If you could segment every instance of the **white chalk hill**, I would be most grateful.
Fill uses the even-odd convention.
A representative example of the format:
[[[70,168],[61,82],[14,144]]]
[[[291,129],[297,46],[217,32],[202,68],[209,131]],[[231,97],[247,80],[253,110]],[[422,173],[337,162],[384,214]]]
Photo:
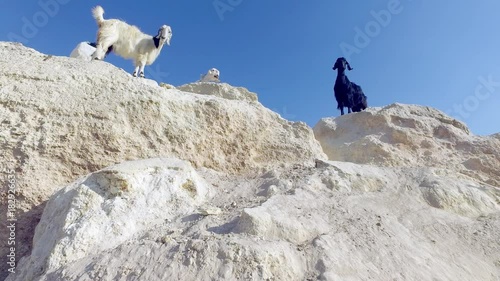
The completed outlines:
[[[500,201],[498,166],[500,139],[497,135],[482,137],[471,135],[465,125],[431,108],[398,104],[320,121],[313,130],[303,123],[287,121],[258,103],[256,94],[225,84],[195,84],[169,89],[161,87],[151,80],[135,78],[105,62],[84,62],[62,57],[49,57],[14,43],[0,43],[0,103],[2,147],[0,161],[16,161],[24,230],[18,233],[20,245],[32,242],[32,247],[25,246],[25,256],[8,280],[498,280],[500,276]],[[37,225],[33,235],[28,224]],[[2,213],[6,205],[2,196]]]
[[[247,173],[257,173],[268,166],[297,164],[306,161],[313,163],[315,158],[326,158],[311,129],[304,122],[290,122],[260,104],[254,93],[222,83],[207,86],[221,90],[225,98],[159,87],[155,81],[147,79],[133,79],[130,74],[106,62],[97,61],[87,62],[66,57],[48,56],[18,44],[0,42],[0,121],[0,139],[2,146],[0,153],[0,163],[16,162],[15,166],[18,177],[19,220],[17,254],[21,256],[30,252],[35,224],[39,220],[45,202],[56,191],[80,177],[103,168],[126,161],[160,157],[175,157],[189,162],[195,167],[205,167],[232,174]],[[0,237],[5,237],[7,230],[4,220],[0,220]],[[0,208],[1,214],[6,214],[6,197],[2,195]],[[7,243],[0,243],[0,256],[6,256],[8,249]],[[4,268],[6,263],[0,263],[0,269]],[[0,280],[5,271],[0,271]]]

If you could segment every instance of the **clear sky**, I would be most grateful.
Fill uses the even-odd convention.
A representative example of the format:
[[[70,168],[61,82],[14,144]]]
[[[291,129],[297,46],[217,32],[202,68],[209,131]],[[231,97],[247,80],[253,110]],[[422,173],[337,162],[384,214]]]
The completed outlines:
[[[435,107],[465,122],[474,134],[485,135],[500,132],[500,0],[462,1],[451,0],[433,1],[413,0],[347,1],[325,0],[182,0],[152,1],[70,0],[0,0],[0,41],[16,40],[43,53],[67,56],[80,41],[95,41],[97,27],[91,15],[91,8],[98,4],[104,7],[106,18],[119,18],[137,26],[146,33],[154,35],[162,24],[171,25],[173,32],[171,46],[164,47],[160,56],[152,66],[146,67],[146,75],[160,82],[165,82],[176,86],[195,81],[210,68],[215,67],[221,71],[221,80],[235,86],[243,86],[258,94],[261,103],[292,121],[303,121],[313,127],[322,117],[339,116],[332,90],[337,75],[331,68],[337,57],[346,56],[354,70],[346,73],[350,80],[360,85],[368,97],[369,106],[384,106],[395,102]],[[134,63],[111,54],[105,60],[131,73]]]

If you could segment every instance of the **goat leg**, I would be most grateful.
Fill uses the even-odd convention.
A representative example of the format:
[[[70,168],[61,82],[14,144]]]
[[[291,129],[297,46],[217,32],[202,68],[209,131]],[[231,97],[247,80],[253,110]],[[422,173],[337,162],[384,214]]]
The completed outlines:
[[[139,72],[139,66],[136,66],[134,71],[132,75],[133,77],[137,77],[137,76]]]
[[[143,78],[145,77],[144,73],[145,63],[138,61],[140,62],[136,62],[136,66],[134,71],[132,75],[135,77],[139,76],[139,77]]]
[[[140,69],[139,76],[143,78],[145,77],[144,72],[145,64],[146,64],[145,62],[141,62],[140,67]]]

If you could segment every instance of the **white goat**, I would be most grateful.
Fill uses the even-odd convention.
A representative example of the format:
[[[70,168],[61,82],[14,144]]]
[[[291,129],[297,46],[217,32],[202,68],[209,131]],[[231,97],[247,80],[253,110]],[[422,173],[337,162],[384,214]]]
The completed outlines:
[[[98,26],[97,41],[97,47],[91,58],[100,60],[104,58],[105,52],[111,46],[114,53],[126,59],[134,59],[135,69],[133,73],[133,77],[139,76],[144,78],[144,69],[145,65],[151,65],[158,56],[164,44],[170,45],[170,41],[172,36],[172,31],[170,26],[165,25],[161,26],[156,36],[147,35],[141,32],[138,27],[128,24],[122,20],[114,19],[103,19],[104,11],[101,6],[96,6],[92,11],[93,16],[96,21]]]
[[[215,68],[211,68],[205,75],[201,75],[199,82],[220,82],[219,78],[220,74],[219,70]]]

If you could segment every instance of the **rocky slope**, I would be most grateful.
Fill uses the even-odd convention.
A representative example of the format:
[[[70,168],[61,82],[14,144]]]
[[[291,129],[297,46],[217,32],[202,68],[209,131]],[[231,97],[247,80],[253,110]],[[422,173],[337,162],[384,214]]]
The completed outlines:
[[[431,168],[378,167],[342,162],[318,161],[315,167],[299,165],[288,168],[276,168],[256,177],[231,176],[206,169],[191,170],[187,164],[177,163],[185,168],[176,171],[168,158],[120,164],[126,167],[141,167],[134,174],[120,166],[111,167],[78,180],[52,197],[36,230],[32,255],[20,261],[18,274],[7,280],[389,280],[495,280],[499,277],[500,245],[500,214],[498,189],[474,181],[454,171]],[[181,188],[191,178],[199,179],[193,188]],[[96,182],[110,174],[118,183]],[[110,195],[117,186],[126,186],[119,195]],[[162,174],[174,174],[172,183]],[[198,196],[197,190],[208,191]],[[198,204],[190,198],[199,198]]]
[[[14,43],[0,43],[0,112],[1,122],[0,139],[2,143],[0,163],[9,163],[8,168],[16,169],[20,227],[18,237],[22,241],[31,240],[36,222],[40,216],[44,203],[54,192],[75,179],[110,165],[130,160],[158,157],[175,157],[188,161],[196,167],[205,167],[234,174],[243,173],[255,173],[269,165],[288,165],[325,157],[311,130],[305,123],[288,121],[258,103],[256,95],[243,88],[238,88],[225,84],[212,84],[210,90],[230,98],[224,98],[203,94],[195,94],[200,85],[193,84],[194,93],[160,87],[154,81],[146,79],[134,79],[127,73],[106,62],[87,62],[65,57],[48,56]],[[18,254],[23,255],[28,253],[31,243],[19,242]],[[6,213],[6,192],[2,192],[0,211]],[[2,243],[0,249],[1,256],[5,256],[8,246]],[[7,235],[3,219],[0,237]]]
[[[500,186],[500,134],[489,136],[474,136],[463,123],[446,115],[435,109],[427,107],[412,105],[393,104],[382,108],[371,108],[364,112],[348,115],[342,118],[324,118],[318,122],[314,128],[315,137],[319,140],[325,152],[330,160],[345,161],[363,164],[370,164],[388,166],[408,166],[437,167],[457,170],[476,179],[495,186]]]
[[[245,89],[223,84],[196,83],[177,87],[161,87],[151,80],[135,78],[105,62],[81,62],[70,58],[50,57],[16,44],[0,42],[0,106],[2,147],[0,160],[16,169],[19,204],[17,241],[19,246],[16,273],[8,276],[8,280],[498,280],[500,276],[500,200],[498,161],[500,153],[498,135],[480,137],[471,135],[465,125],[431,108],[397,104],[339,117],[322,119],[313,130],[303,123],[287,121],[258,103],[257,95]],[[2,215],[6,207],[6,193],[2,190]],[[2,245],[2,256],[8,250]]]

